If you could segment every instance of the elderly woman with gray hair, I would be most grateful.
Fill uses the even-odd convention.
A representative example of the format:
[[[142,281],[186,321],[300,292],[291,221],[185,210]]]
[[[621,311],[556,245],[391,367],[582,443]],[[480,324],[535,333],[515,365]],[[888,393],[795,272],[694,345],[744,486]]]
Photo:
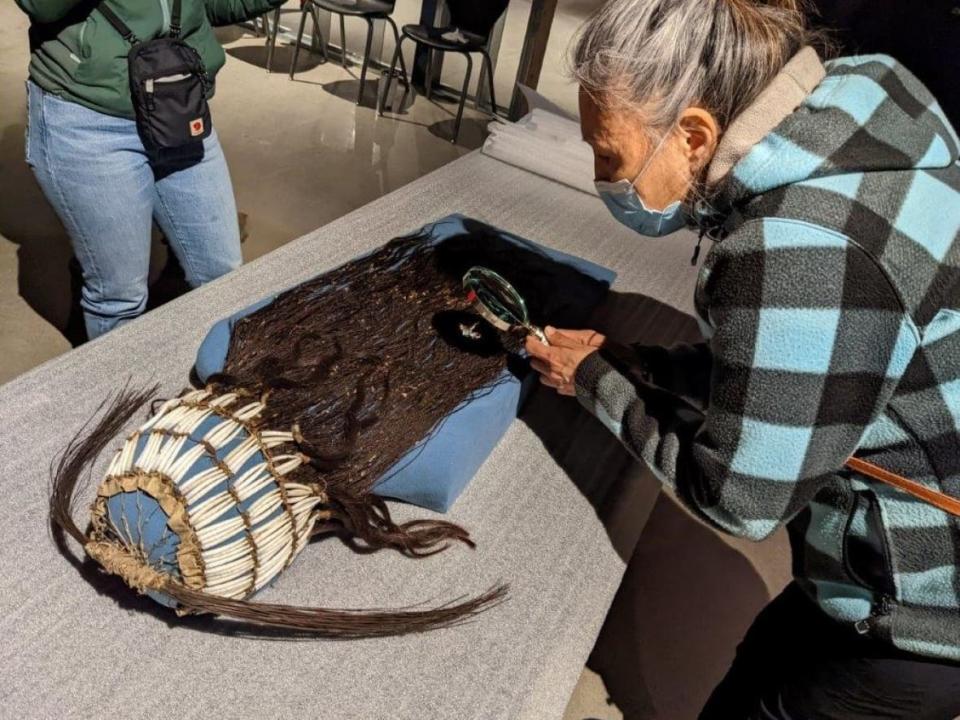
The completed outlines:
[[[582,31],[574,55],[584,137],[594,150],[597,189],[614,217],[643,236],[661,236],[690,225],[711,241],[694,293],[704,344],[661,348],[620,345],[590,330],[548,330],[549,347],[532,338],[526,344],[544,383],[579,399],[701,519],[728,533],[760,541],[785,524],[792,540],[795,582],[762,612],[740,646],[733,665],[700,717],[733,720],[744,718],[899,718],[949,720],[960,712],[960,519],[945,511],[960,494],[960,170],[957,135],[929,91],[895,59],[882,55],[820,60],[796,0],[613,0],[597,11]],[[912,481],[926,502],[855,469],[867,465]]]

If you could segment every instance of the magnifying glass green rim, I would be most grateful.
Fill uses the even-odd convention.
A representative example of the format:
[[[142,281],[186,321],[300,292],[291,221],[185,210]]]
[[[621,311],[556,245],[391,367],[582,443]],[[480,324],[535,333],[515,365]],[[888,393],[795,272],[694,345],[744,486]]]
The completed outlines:
[[[507,325],[506,330],[513,326],[529,326],[529,313],[525,300],[509,281],[494,271],[481,266],[474,266],[464,274],[462,283],[464,288],[476,294],[479,306],[495,316],[499,322]],[[508,305],[514,305],[514,309]],[[493,284],[493,289],[489,288]]]
[[[543,343],[550,345],[543,331],[530,323],[529,314],[525,300],[510,282],[494,271],[481,266],[474,266],[464,274],[462,282],[464,288],[474,293],[475,297],[474,306],[478,313],[493,326],[504,331],[519,327],[534,335]],[[516,304],[516,313],[505,305],[504,299]],[[492,289],[488,286],[491,282],[496,286]]]

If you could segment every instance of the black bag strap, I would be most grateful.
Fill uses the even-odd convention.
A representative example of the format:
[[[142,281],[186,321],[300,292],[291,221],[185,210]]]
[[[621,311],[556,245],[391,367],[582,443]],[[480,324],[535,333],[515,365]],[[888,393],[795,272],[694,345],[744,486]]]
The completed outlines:
[[[133,32],[114,11],[110,9],[105,0],[102,0],[97,7],[99,11],[118,32],[123,38],[133,45],[139,44],[139,40]],[[179,5],[179,0],[177,0],[177,5]]]
[[[139,44],[139,39],[127,25],[122,20],[107,4],[106,0],[101,0],[97,8],[100,12],[117,31],[120,35],[132,45]],[[182,0],[174,0],[171,15],[169,35],[174,38],[178,38],[181,32]]]
[[[181,30],[181,7],[182,3],[181,0],[174,0],[171,16],[170,29],[170,36],[174,38],[179,38]]]

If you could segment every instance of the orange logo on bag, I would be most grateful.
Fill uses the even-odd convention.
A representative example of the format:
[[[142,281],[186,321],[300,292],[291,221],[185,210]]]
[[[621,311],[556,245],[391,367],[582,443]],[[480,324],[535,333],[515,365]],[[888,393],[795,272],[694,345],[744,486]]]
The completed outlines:
[[[204,131],[204,123],[202,118],[191,121],[190,126],[191,137],[196,137],[202,135]]]

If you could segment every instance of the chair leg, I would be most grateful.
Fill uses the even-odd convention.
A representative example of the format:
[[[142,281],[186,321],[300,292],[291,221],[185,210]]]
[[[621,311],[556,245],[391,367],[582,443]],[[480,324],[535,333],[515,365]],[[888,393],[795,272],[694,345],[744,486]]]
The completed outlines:
[[[410,75],[406,67],[404,58],[401,52],[399,59],[399,63],[404,85],[405,90],[405,94],[410,91],[411,83]]]
[[[472,72],[473,62],[469,53],[462,53],[467,61],[467,70],[462,90],[455,124],[453,137],[450,141],[455,144],[458,139],[465,104]]]
[[[341,57],[342,65],[345,69],[347,66],[347,51],[346,42],[345,19],[343,15],[339,15],[340,30],[341,36]]]
[[[489,87],[491,110],[491,114],[495,117],[497,114],[497,105],[495,96],[494,79],[494,73],[492,60],[488,52],[482,51],[483,60],[486,65]]]
[[[390,92],[393,78],[398,61],[402,54],[402,40],[398,40],[396,44],[394,53],[381,96],[378,99],[378,115],[383,116],[385,104]]]
[[[318,9],[314,6],[312,9],[312,14],[315,34],[319,39],[319,45],[324,62],[329,62],[329,52],[328,43],[326,37],[320,29],[320,19]]]
[[[358,94],[356,104],[360,106],[363,98],[366,76],[369,62],[374,30],[374,24],[372,19],[365,17],[368,27],[362,66],[360,78]]]
[[[294,78],[302,40],[305,29],[306,22],[308,14],[311,14],[312,4],[306,1],[302,6],[300,23],[298,33],[294,47],[294,52],[291,61],[289,72],[289,76],[291,80]]]
[[[272,29],[268,28],[269,32],[268,39],[268,50],[266,64],[266,69],[269,74],[272,70],[272,66],[279,28],[281,11],[278,7],[273,14],[273,25]]]
[[[434,66],[435,50],[432,48],[427,48],[427,66],[425,76],[425,85],[424,90],[426,99],[431,101],[432,97]]]
[[[395,47],[399,47],[401,43],[401,38],[396,24],[390,16],[384,18],[391,27],[395,38]],[[403,78],[405,88],[409,88],[410,80],[407,71],[402,53],[399,55],[399,62]]]

